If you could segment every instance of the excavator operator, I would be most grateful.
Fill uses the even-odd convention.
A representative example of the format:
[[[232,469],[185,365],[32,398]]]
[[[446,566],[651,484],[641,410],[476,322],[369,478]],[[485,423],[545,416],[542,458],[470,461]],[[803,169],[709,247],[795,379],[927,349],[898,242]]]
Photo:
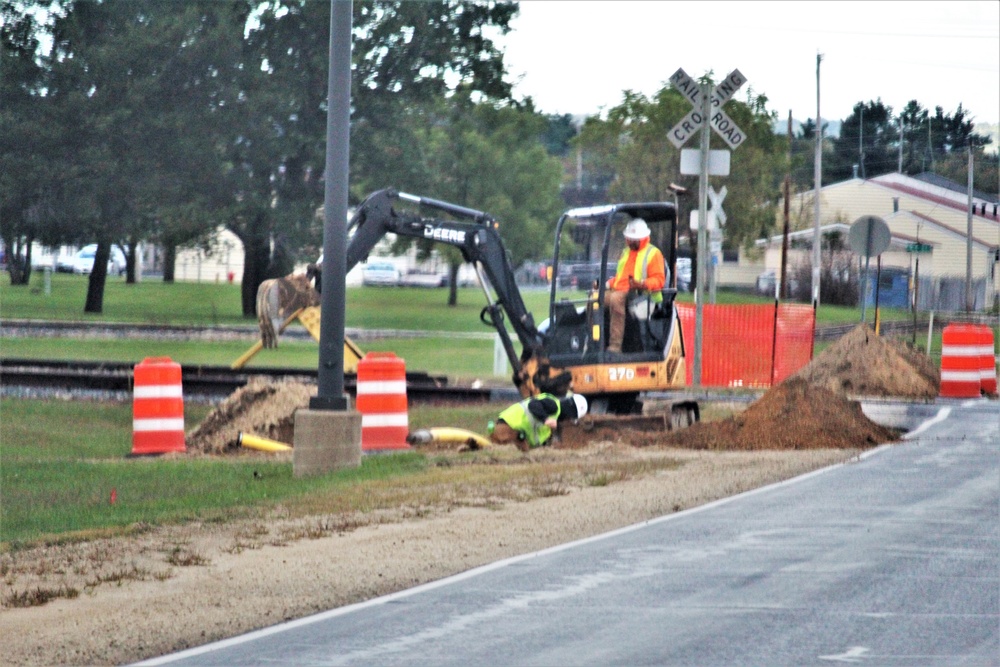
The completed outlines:
[[[615,276],[608,280],[606,295],[606,306],[611,312],[608,351],[620,353],[624,336],[626,309],[628,305],[629,296],[634,293],[648,293],[654,304],[663,301],[661,292],[667,281],[665,262],[661,251],[650,243],[650,230],[643,218],[633,218],[626,226],[624,233],[627,246],[619,259]]]

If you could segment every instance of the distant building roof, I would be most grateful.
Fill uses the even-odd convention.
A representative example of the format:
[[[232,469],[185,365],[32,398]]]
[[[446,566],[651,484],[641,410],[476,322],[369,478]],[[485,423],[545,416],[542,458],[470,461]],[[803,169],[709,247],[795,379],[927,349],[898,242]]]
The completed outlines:
[[[965,195],[967,192],[967,185],[957,183],[937,174],[930,172],[924,172],[914,176],[912,178],[943,188]],[[1000,203],[997,196],[985,193],[974,188],[973,193],[974,199],[982,200],[991,203]]]

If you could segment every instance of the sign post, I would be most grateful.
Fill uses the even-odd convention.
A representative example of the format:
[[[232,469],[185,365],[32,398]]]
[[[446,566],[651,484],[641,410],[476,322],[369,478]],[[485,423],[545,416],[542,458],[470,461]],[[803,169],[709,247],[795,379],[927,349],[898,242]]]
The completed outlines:
[[[722,107],[747,80],[737,68],[713,88],[708,84],[700,84],[687,75],[681,67],[670,78],[670,83],[692,104],[692,110],[668,132],[668,138],[678,150],[700,129],[700,149],[698,231],[697,238],[697,277],[695,290],[696,312],[692,377],[694,385],[700,386],[702,382],[703,309],[709,260],[708,231],[709,211],[708,207],[709,191],[708,176],[723,171],[721,160],[717,160],[718,166],[714,168],[710,147],[710,131],[715,131],[733,151],[746,140],[746,134],[723,112]],[[720,224],[725,224],[725,215],[721,207],[726,192],[724,187],[718,195],[712,190],[713,214]],[[723,170],[728,174],[728,159]]]
[[[867,297],[869,278],[869,270],[870,258],[874,256],[878,257],[889,247],[891,240],[891,234],[887,224],[877,216],[868,215],[861,217],[851,225],[848,235],[849,245],[856,253],[865,257],[865,281],[861,296],[862,305],[861,322],[865,322],[866,318]],[[881,265],[879,261],[879,275],[876,280],[876,318],[878,317],[877,308],[880,271]]]

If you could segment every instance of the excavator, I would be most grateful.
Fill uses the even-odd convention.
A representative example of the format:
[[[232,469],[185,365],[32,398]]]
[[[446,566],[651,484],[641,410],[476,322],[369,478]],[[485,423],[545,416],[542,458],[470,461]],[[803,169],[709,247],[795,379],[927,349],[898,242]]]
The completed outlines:
[[[496,330],[513,370],[513,383],[525,398],[543,392],[564,396],[569,390],[587,396],[593,414],[642,415],[642,392],[673,390],[685,386],[685,348],[675,303],[676,287],[664,288],[661,302],[636,294],[628,309],[622,353],[607,350],[610,315],[604,304],[604,290],[624,243],[621,231],[631,218],[643,218],[654,231],[653,240],[663,252],[671,274],[675,276],[677,218],[672,202],[628,203],[572,209],[564,213],[557,222],[547,318],[538,325],[524,303],[509,256],[502,241],[497,220],[487,213],[456,204],[385,188],[370,194],[357,208],[348,225],[346,271],[363,261],[386,234],[429,240],[455,247],[475,269],[487,301],[479,319]],[[682,427],[699,420],[698,404],[689,400],[670,403],[667,428]],[[518,354],[508,326],[522,348]]]

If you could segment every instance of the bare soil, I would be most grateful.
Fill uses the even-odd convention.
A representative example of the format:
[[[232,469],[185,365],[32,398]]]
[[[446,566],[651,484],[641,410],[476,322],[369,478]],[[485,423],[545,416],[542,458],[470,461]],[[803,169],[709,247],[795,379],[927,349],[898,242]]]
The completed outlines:
[[[535,492],[495,494],[469,485],[455,487],[432,502],[364,513],[293,517],[281,509],[253,519],[220,523],[145,528],[130,536],[32,548],[0,555],[0,638],[4,665],[61,665],[120,664],[195,646],[287,620],[411,587],[503,558],[590,536],[725,497],[854,457],[866,448],[897,439],[897,434],[867,420],[851,395],[927,398],[937,394],[935,370],[894,342],[876,338],[859,326],[788,381],[772,389],[739,415],[670,433],[639,431],[613,427],[584,432],[568,429],[560,446],[537,449],[523,456],[510,445],[479,453],[487,466],[508,466],[512,474],[535,474]],[[255,455],[236,447],[235,434],[241,431],[291,443],[294,409],[307,404],[311,388],[295,383],[262,383],[237,391],[188,436],[188,456]],[[460,466],[468,455],[443,450]]]

